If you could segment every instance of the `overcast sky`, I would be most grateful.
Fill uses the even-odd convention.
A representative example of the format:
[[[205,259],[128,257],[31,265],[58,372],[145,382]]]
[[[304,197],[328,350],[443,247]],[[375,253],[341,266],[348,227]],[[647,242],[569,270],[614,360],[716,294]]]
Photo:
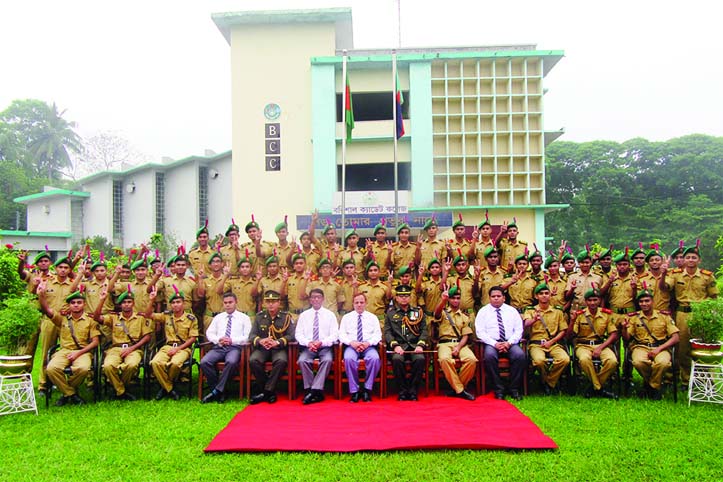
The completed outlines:
[[[278,8],[353,7],[355,48],[395,47],[397,42],[394,0],[298,0],[294,1],[190,0],[98,1],[72,0],[1,0],[0,5],[0,110],[4,110],[13,99],[36,98],[57,104],[85,137],[104,129],[117,131],[152,159],[202,154],[206,148],[220,152],[231,148],[229,47],[209,16],[215,12]],[[723,65],[721,23],[723,3],[714,1],[690,0],[686,2],[611,0],[605,2],[561,1],[401,0],[402,47],[533,43],[540,49],[562,49],[566,54],[545,80],[545,129],[566,128],[562,139],[576,141],[607,139],[621,141],[635,137],[663,140],[691,133],[723,135]]]

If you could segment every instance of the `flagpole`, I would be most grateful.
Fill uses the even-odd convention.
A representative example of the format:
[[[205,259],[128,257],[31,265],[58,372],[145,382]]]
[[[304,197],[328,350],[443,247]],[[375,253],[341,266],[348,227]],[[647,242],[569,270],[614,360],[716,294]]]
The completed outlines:
[[[343,51],[342,76],[342,124],[344,127],[342,138],[342,156],[341,207],[341,231],[342,247],[345,233],[345,202],[346,180],[346,145],[347,141],[346,136],[346,113],[347,109],[346,102],[347,68],[347,51],[345,48]]]
[[[398,229],[399,223],[398,178],[398,164],[397,117],[397,67],[396,50],[392,49],[392,71],[393,93],[393,147],[394,145],[393,154],[394,178],[394,203],[395,225],[395,229]]]

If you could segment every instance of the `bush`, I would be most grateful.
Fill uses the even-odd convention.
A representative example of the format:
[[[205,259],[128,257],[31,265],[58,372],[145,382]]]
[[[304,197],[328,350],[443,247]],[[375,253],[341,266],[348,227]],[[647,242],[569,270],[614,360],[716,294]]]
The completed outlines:
[[[4,308],[0,310],[0,348],[10,354],[18,354],[29,342],[38,329],[39,323],[41,318],[41,314],[37,307],[36,296],[26,292],[17,297],[5,300],[3,303]]]
[[[717,298],[691,303],[692,313],[688,321],[691,338],[697,339],[705,343],[714,343],[723,340],[723,298]]]
[[[3,245],[0,249],[0,302],[10,298],[19,296],[25,291],[26,285],[19,277],[17,272],[18,260],[16,252],[11,245]]]

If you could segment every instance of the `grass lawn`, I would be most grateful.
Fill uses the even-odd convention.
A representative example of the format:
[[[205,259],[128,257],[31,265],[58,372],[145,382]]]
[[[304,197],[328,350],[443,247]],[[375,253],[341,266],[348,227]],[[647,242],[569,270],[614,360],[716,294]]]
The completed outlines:
[[[633,398],[615,401],[563,396],[549,398],[532,395],[515,404],[561,447],[556,451],[438,451],[341,454],[293,453],[259,454],[204,454],[203,449],[247,402],[235,400],[222,404],[200,405],[197,400],[116,402],[104,400],[96,404],[45,409],[43,399],[39,400],[39,415],[19,414],[0,418],[2,434],[0,476],[1,481],[38,480],[218,480],[466,480],[494,479],[517,480],[720,480],[723,473],[721,434],[723,427],[723,407],[707,404],[688,405],[684,396],[675,404],[668,398],[661,402],[644,401]]]

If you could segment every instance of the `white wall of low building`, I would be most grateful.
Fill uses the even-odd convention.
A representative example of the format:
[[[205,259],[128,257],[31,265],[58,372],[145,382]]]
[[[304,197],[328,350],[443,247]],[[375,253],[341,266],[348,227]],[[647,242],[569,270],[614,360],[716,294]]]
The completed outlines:
[[[123,241],[124,247],[128,247],[149,241],[150,235],[154,233],[155,217],[155,169],[143,169],[135,171],[124,178],[123,203]]]
[[[198,228],[199,215],[198,200],[198,161],[186,163],[165,171],[165,234],[172,235],[180,242],[185,241],[189,247],[195,239],[195,232]]]
[[[83,208],[83,231],[86,237],[102,236],[109,240],[113,240],[113,196],[112,192],[113,184],[113,180],[111,176],[101,176],[81,185],[81,190],[90,193],[90,197],[85,200]]]
[[[209,179],[208,182],[208,202],[209,224],[209,231],[212,235],[225,232],[233,216],[232,193],[232,168],[231,155],[208,164]],[[215,173],[219,174],[214,178]]]
[[[38,199],[27,203],[27,231],[53,232],[71,232],[70,196],[52,196]]]

